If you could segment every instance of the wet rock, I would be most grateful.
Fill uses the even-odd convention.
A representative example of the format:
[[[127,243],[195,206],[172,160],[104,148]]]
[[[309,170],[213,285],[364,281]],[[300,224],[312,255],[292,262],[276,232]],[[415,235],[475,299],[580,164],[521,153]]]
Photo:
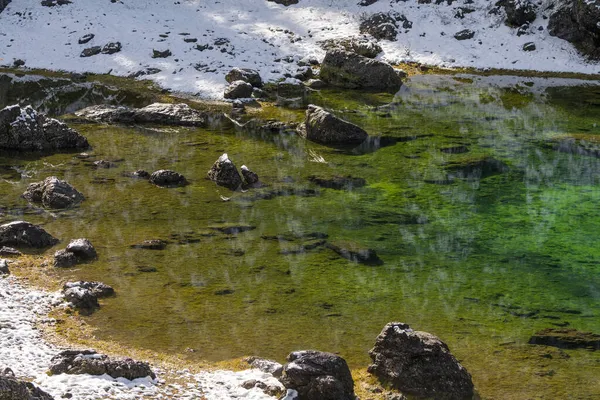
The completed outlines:
[[[562,329],[548,328],[538,332],[530,338],[528,343],[532,344],[550,346],[566,349],[585,348],[596,350],[600,349],[600,335],[589,332],[582,332],[575,329]]]
[[[55,252],[54,257],[53,266],[57,268],[66,268],[71,267],[76,265],[78,261],[76,255],[73,253],[64,249],[62,249]]]
[[[77,149],[89,147],[87,139],[60,121],[51,118],[47,118],[44,114],[36,112],[31,106],[21,107],[17,105],[13,105],[0,110],[0,149],[16,150],[23,151],[44,151],[70,149]]]
[[[148,240],[145,240],[140,243],[132,245],[130,247],[139,249],[156,250],[161,250],[165,249],[168,243],[162,240],[158,239],[152,239]]]
[[[251,225],[235,225],[225,224],[227,225],[214,226],[208,227],[211,229],[216,230],[225,234],[235,235],[236,234],[256,229],[256,227]]]
[[[344,258],[356,263],[368,265],[382,265],[383,261],[381,260],[373,249],[365,248],[358,244],[353,242],[337,241],[325,243],[325,246]]]
[[[242,80],[237,80],[239,81],[234,81],[229,85],[225,88],[224,97],[226,99],[251,98],[253,91],[252,85]]]
[[[251,367],[261,370],[263,372],[271,374],[277,378],[281,377],[283,370],[283,365],[275,361],[258,357],[248,357],[246,360]]]
[[[320,77],[323,81],[331,85],[346,88],[356,89],[361,88],[367,88],[396,91],[402,86],[402,80],[394,68],[390,65],[384,62],[367,58],[357,54],[338,49],[334,49],[327,52],[321,66]]]
[[[348,176],[344,177],[340,176],[336,176],[332,178],[323,178],[312,175],[308,179],[312,182],[321,187],[326,188],[338,190],[351,190],[362,187],[366,185],[365,179],[361,178],[354,177]]]
[[[104,54],[113,54],[121,51],[122,47],[121,43],[119,42],[110,42],[103,47],[101,51]]]
[[[525,43],[522,48],[523,51],[528,51],[526,52],[534,51],[536,50],[536,46],[535,43],[531,42],[527,42],[529,43]]]
[[[154,172],[150,175],[149,182],[157,186],[164,187],[171,187],[184,186],[188,184],[188,182],[184,176],[174,171],[170,170],[159,170]]]
[[[536,19],[536,5],[530,0],[501,0],[497,5],[503,6],[506,13],[506,25],[513,27],[519,27],[525,24],[529,24]]]
[[[94,281],[90,282],[84,281],[76,281],[74,282],[68,282],[63,285],[63,290],[67,290],[71,288],[82,288],[88,290],[98,298],[103,298],[113,296],[115,293],[114,289],[110,286],[101,282],[96,282]]]
[[[166,58],[172,55],[171,51],[168,49],[162,51],[153,49],[152,59],[153,58]]]
[[[260,183],[258,175],[249,169],[246,165],[242,165],[240,169],[244,180],[247,187],[253,187],[260,186]]]
[[[299,400],[355,400],[354,383],[349,369],[345,360],[335,354],[311,350],[290,353],[287,358],[289,362],[284,365],[280,380],[287,389],[297,390]]]
[[[0,275],[6,275],[10,273],[8,265],[8,260],[2,259],[0,259]]]
[[[471,39],[474,37],[475,33],[475,32],[469,29],[465,29],[458,32],[454,34],[455,39],[461,41]]]
[[[22,381],[15,378],[14,374],[10,373],[0,373],[0,399],[5,400],[53,400],[53,397],[30,382]]]
[[[60,241],[53,237],[42,228],[25,221],[14,221],[0,226],[0,245],[4,245],[20,247],[20,246],[36,248],[51,247]]]
[[[398,27],[395,19],[390,15],[386,13],[376,13],[365,18],[360,24],[359,29],[361,34],[369,34],[376,39],[383,40],[395,41],[398,33]]]
[[[207,173],[208,178],[218,185],[223,186],[231,190],[238,190],[242,184],[242,179],[237,169],[233,163],[228,157],[227,153],[222,154]]]
[[[80,44],[85,44],[92,40],[95,36],[94,34],[87,34],[83,36],[78,40],[79,45]]]
[[[54,176],[51,176],[42,181],[30,184],[27,189],[22,195],[25,199],[33,203],[41,203],[45,208],[60,209],[68,208],[78,204],[86,198],[66,181],[61,180]]]
[[[236,67],[226,74],[225,78],[228,83],[232,83],[236,81],[242,81],[246,82],[250,84],[254,87],[259,88],[263,86],[263,82],[261,77],[258,71],[252,69],[244,68],[238,68]]]
[[[450,352],[447,345],[435,336],[426,332],[414,331],[406,324],[398,322],[387,323],[377,338],[374,347],[368,352],[373,362],[368,368],[368,372],[376,376],[383,382],[405,394],[425,398],[433,398],[443,400],[461,400],[472,399],[474,392],[474,387],[469,373],[456,359]]]
[[[481,159],[474,159],[456,163],[449,163],[445,164],[445,168],[448,172],[448,179],[452,181],[457,178],[462,179],[482,179],[494,175],[509,171],[509,167],[503,162],[490,157],[486,157]]]
[[[97,259],[97,253],[93,245],[88,239],[84,238],[72,239],[66,248],[66,251],[74,253],[79,261],[87,261]]]
[[[82,57],[82,58],[94,56],[100,54],[102,51],[102,47],[100,46],[94,46],[92,47],[86,48],[81,52],[80,57]]]
[[[306,114],[305,124],[300,132],[306,139],[315,142],[325,144],[359,144],[368,138],[368,134],[361,128],[351,123],[341,119],[328,112],[322,108],[314,105],[309,105]]]
[[[16,249],[15,249],[11,247],[4,246],[0,247],[0,256],[7,257],[18,257],[22,255],[22,253]]]
[[[143,179],[149,179],[150,175],[151,174],[144,170],[137,170],[130,173],[127,173],[127,176],[132,178]]]
[[[124,378],[130,380],[150,376],[153,380],[156,376],[150,367],[148,363],[137,361],[128,358],[122,359],[113,359],[103,354],[99,354],[93,350],[64,350],[51,359],[50,373],[54,375],[59,374],[81,374],[100,375],[107,374],[114,378]]]
[[[291,5],[298,4],[299,0],[266,0],[272,2],[286,6],[286,7]]]

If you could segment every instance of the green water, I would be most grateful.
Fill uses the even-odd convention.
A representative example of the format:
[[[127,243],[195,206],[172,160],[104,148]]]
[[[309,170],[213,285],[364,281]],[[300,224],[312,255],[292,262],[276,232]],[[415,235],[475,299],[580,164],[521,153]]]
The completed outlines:
[[[137,347],[177,353],[188,358],[222,360],[245,355],[258,355],[282,360],[292,350],[311,348],[340,353],[353,367],[365,367],[376,335],[388,321],[401,321],[441,337],[469,370],[482,398],[598,398],[600,394],[600,355],[586,350],[559,351],[525,344],[536,330],[561,325],[600,333],[600,158],[552,150],[552,140],[567,135],[582,136],[593,143],[600,130],[600,87],[578,82],[539,79],[423,76],[412,78],[397,96],[350,92],[321,92],[312,101],[335,110],[338,115],[359,124],[371,134],[395,138],[399,143],[366,151],[338,150],[306,142],[293,135],[267,135],[243,131],[74,125],[94,145],[86,160],[70,153],[40,157],[0,153],[0,222],[22,219],[41,224],[62,242],[52,252],[73,238],[88,237],[97,248],[100,260],[61,272],[65,279],[100,280],[115,287],[118,295],[103,302],[101,310],[87,318],[97,337]],[[79,208],[51,213],[30,205],[19,197],[28,184],[53,174],[68,180],[88,198]],[[325,247],[300,252],[296,251],[310,240],[267,240],[260,236],[312,233],[326,233],[330,241],[351,241],[375,250],[385,264],[374,267],[350,263]],[[225,151],[238,167],[246,163],[269,187],[234,194],[204,178],[211,165]],[[192,182],[184,188],[164,189],[122,175],[137,168],[152,171],[163,168],[177,170]],[[338,175],[364,178],[368,185],[348,191],[319,188],[308,180],[311,175],[328,178]],[[147,239],[163,239],[171,242],[163,251],[134,249],[129,246]],[[213,229],[229,224],[250,225],[256,228],[233,236]],[[117,161],[117,168],[96,170],[90,162],[101,159]],[[471,167],[482,160],[493,160],[503,168],[490,171]],[[461,145],[469,150],[457,155],[440,150]],[[266,196],[276,190],[286,192],[286,196]],[[156,272],[141,272],[139,267],[153,267]]]

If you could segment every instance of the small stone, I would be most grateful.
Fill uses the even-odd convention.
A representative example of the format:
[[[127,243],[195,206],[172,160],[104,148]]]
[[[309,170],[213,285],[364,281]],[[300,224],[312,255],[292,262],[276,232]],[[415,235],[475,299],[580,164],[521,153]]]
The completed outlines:
[[[55,252],[54,257],[54,267],[59,268],[66,268],[71,267],[76,265],[78,261],[76,255],[73,253],[64,249]]]
[[[0,275],[6,275],[10,273],[8,266],[8,260],[2,259],[0,259]]]
[[[151,250],[164,250],[166,247],[168,243],[162,240],[158,239],[151,239],[149,240],[145,240],[138,244],[131,245],[131,249],[132,248]]]
[[[101,53],[102,51],[102,47],[98,46],[94,46],[89,48],[84,49],[80,55],[80,57],[90,57]]]
[[[162,51],[153,49],[152,59],[153,58],[164,58],[168,57],[172,55],[171,51],[169,49],[165,50]]]
[[[87,34],[83,36],[78,40],[79,45],[80,44],[85,44],[92,40],[95,36],[94,34]]]
[[[92,260],[97,258],[97,253],[94,247],[88,239],[84,238],[77,239],[71,240],[67,247],[66,246],[66,250],[75,254],[79,260],[85,261]]]
[[[536,46],[535,43],[531,42],[530,42],[523,44],[523,51],[528,51],[526,52],[534,51],[536,50]]]
[[[101,52],[104,54],[113,54],[121,51],[122,47],[121,43],[119,42],[112,42],[107,44],[103,47]]]
[[[229,99],[247,98],[251,98],[253,91],[252,85],[242,80],[233,81],[230,85],[226,87],[224,94],[224,98]]]
[[[149,182],[157,186],[164,187],[171,187],[184,186],[188,184],[188,182],[184,176],[174,171],[170,170],[159,170],[152,173],[149,179]]]
[[[475,32],[469,29],[466,29],[458,32],[454,35],[455,39],[460,40],[458,41],[467,40],[473,38],[475,34]]]

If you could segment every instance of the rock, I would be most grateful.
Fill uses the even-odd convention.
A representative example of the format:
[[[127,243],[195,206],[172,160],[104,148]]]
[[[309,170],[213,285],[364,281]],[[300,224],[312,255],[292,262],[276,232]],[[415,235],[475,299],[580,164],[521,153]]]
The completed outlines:
[[[474,387],[469,373],[456,359],[450,352],[447,345],[435,336],[425,332],[414,331],[406,324],[398,322],[387,323],[377,338],[374,347],[368,352],[373,362],[368,368],[368,372],[376,376],[383,382],[407,395],[425,398],[433,398],[441,400],[461,400],[472,399],[474,392]]]
[[[600,21],[600,1],[596,0],[590,1],[568,0],[557,2],[554,12],[550,15],[548,23],[548,31],[551,36],[555,36],[568,41],[574,44],[580,52],[593,59],[600,59],[600,27],[597,23]]]
[[[0,275],[6,275],[10,273],[8,266],[8,260],[2,259],[0,259]]]
[[[12,0],[0,0],[0,13],[6,8],[11,1]]]
[[[94,34],[87,34],[83,36],[78,40],[79,45],[80,44],[85,44],[92,40],[95,36]]]
[[[104,54],[113,54],[121,51],[122,47],[121,43],[119,42],[110,42],[103,47],[101,51]]]
[[[24,66],[26,64],[24,60],[20,59],[15,59],[13,63],[13,67],[18,68]]]
[[[102,47],[100,46],[92,46],[94,47],[86,48],[81,52],[80,57],[90,57],[101,53],[102,51]]]
[[[148,240],[145,240],[140,243],[132,245],[130,247],[139,249],[156,250],[161,250],[165,249],[168,243],[162,240],[158,239],[152,239]]]
[[[149,376],[154,380],[156,376],[147,363],[133,360],[128,358],[122,359],[113,359],[103,354],[99,354],[93,350],[64,350],[51,359],[50,374],[81,374],[100,375],[107,374],[114,378],[124,378],[130,380]]]
[[[303,67],[298,68],[293,77],[303,82],[304,82],[314,77],[314,72],[312,68],[307,66]]]
[[[251,225],[239,225],[223,224],[225,225],[212,226],[208,228],[215,230],[225,234],[233,235],[244,232],[249,231],[256,229],[256,227]]]
[[[360,6],[369,6],[377,2],[379,0],[362,0],[357,4]]]
[[[86,290],[90,290],[92,294],[99,298],[103,298],[113,296],[115,293],[114,289],[110,286],[101,282],[97,282],[93,281],[92,282],[82,281],[77,281],[73,282],[68,282],[63,285],[63,291],[72,288],[81,288]]]
[[[325,82],[332,85],[347,88],[367,88],[396,91],[401,87],[402,81],[397,72],[388,64],[384,62],[367,58],[357,54],[338,49],[334,49],[327,52],[322,64],[320,74],[320,78]]]
[[[390,15],[386,13],[376,13],[365,18],[360,24],[359,29],[361,34],[369,34],[375,38],[374,39],[395,41],[398,33],[396,20]]]
[[[589,332],[582,332],[575,329],[560,329],[548,328],[540,331],[531,337],[528,343],[530,344],[550,346],[566,349],[583,348],[598,350],[600,349],[600,335]]]
[[[261,77],[258,71],[252,69],[246,68],[239,68],[235,67],[224,77],[228,83],[232,83],[235,81],[243,81],[248,83],[255,87],[259,88],[263,86],[263,82]]]
[[[218,185],[223,186],[231,190],[238,190],[242,184],[242,179],[237,169],[233,163],[228,157],[227,153],[223,153],[218,159],[207,173],[209,179],[213,181]]]
[[[22,253],[16,249],[10,247],[2,246],[4,247],[0,247],[0,256],[1,256],[7,257],[5,256],[13,257],[17,257],[22,255]]]
[[[184,176],[174,171],[168,170],[159,170],[154,172],[150,175],[149,182],[157,186],[164,187],[171,187],[184,186],[188,184],[188,182]]]
[[[325,243],[325,246],[344,258],[356,263],[368,265],[382,265],[383,261],[378,256],[374,250],[360,246],[359,244],[351,242],[337,241]]]
[[[381,46],[376,42],[372,40],[367,37],[352,37],[335,41],[335,44],[347,51],[355,53],[368,58],[375,58],[378,54],[382,52]]]
[[[481,179],[498,174],[507,172],[509,168],[506,164],[499,160],[497,160],[491,157],[486,157],[479,159],[471,159],[466,161],[454,163],[450,162],[443,165],[448,172],[448,180],[461,179]]]
[[[79,261],[86,261],[93,260],[97,258],[97,253],[94,247],[88,239],[84,238],[72,239],[66,248],[66,251],[73,252]]]
[[[454,34],[455,39],[460,40],[458,41],[467,40],[473,38],[475,34],[475,32],[469,29],[465,29],[463,30],[458,32]]]
[[[240,169],[241,169],[241,173],[247,187],[255,187],[260,186],[260,183],[258,175],[250,170],[248,168],[246,165],[242,165]]]
[[[76,255],[73,253],[64,249],[55,252],[53,265],[57,268],[66,268],[71,267],[76,265],[78,261]]]
[[[366,185],[365,179],[361,178],[357,178],[349,176],[344,177],[342,176],[336,176],[332,178],[323,178],[312,175],[308,179],[312,182],[319,186],[324,188],[328,188],[338,190],[351,190],[362,187]]]
[[[310,79],[304,84],[311,89],[315,89],[316,90],[324,88],[327,86],[325,82],[319,79]]]
[[[36,248],[41,248],[53,246],[59,242],[59,240],[53,237],[40,227],[24,221],[14,221],[0,226],[0,245],[21,246]]]
[[[206,126],[207,122],[207,118],[206,114],[193,109],[186,104],[153,103],[145,107],[137,109],[121,106],[113,106],[103,105],[93,106],[77,111],[75,114],[79,117],[101,122],[133,124],[144,123],[185,126]]]
[[[144,69],[131,74],[130,77],[135,78],[137,78],[141,76],[151,75],[156,74],[161,72],[162,70],[158,68],[156,68],[148,67]]]
[[[0,373],[0,400],[54,400],[51,395],[40,389],[30,382],[22,381],[15,378],[13,373]]]
[[[314,105],[309,105],[306,113],[306,117],[304,127],[304,132],[300,132],[308,140],[319,143],[326,144],[357,144],[361,143],[368,138],[368,134],[361,128],[351,123],[341,119],[326,111],[322,108]]]
[[[307,97],[307,90],[304,84],[299,79],[289,78],[277,84],[276,105],[293,108],[301,108],[306,105]]]
[[[537,50],[536,49],[536,47],[535,43],[531,42],[527,42],[529,43],[525,43],[522,48],[524,52],[525,51],[529,51],[528,52]]]
[[[117,167],[117,164],[114,162],[107,160],[101,159],[103,160],[98,160],[93,162],[92,164],[95,168],[100,169],[108,169]]]
[[[13,105],[0,110],[0,149],[24,151],[44,151],[70,149],[79,149],[89,147],[87,139],[63,123],[55,119],[47,118],[44,114],[36,112],[30,105],[22,108],[18,105]]]
[[[286,6],[286,7],[291,5],[298,4],[299,0],[268,0],[266,1],[272,2]]]
[[[30,184],[22,196],[29,201],[33,203],[41,203],[45,208],[60,209],[68,208],[78,204],[86,198],[66,181],[61,180],[54,176],[51,176],[42,181]]]
[[[224,93],[224,99],[251,98],[253,91],[252,85],[242,80],[237,80],[239,81],[234,81],[227,86]]]
[[[81,312],[85,314],[91,314],[95,310],[100,307],[98,301],[98,297],[90,289],[84,288],[80,286],[72,286],[74,287],[63,288],[63,294],[65,299]]]
[[[292,389],[298,391],[298,400],[355,400],[354,383],[349,369],[345,360],[335,354],[311,350],[290,353],[287,358],[289,362],[284,365],[280,382],[288,389]]]
[[[166,58],[172,55],[171,51],[169,49],[162,51],[153,49],[152,59],[153,58]]]
[[[150,175],[147,171],[143,170],[137,170],[130,173],[127,173],[127,176],[134,178],[143,179],[149,179]]]
[[[263,372],[271,374],[277,378],[281,377],[283,370],[283,366],[279,363],[275,361],[257,357],[248,357],[246,360],[251,367],[261,370]]]
[[[529,24],[536,19],[536,5],[530,0],[502,0],[496,4],[504,7],[506,14],[506,25],[513,27],[519,27],[525,24]]]

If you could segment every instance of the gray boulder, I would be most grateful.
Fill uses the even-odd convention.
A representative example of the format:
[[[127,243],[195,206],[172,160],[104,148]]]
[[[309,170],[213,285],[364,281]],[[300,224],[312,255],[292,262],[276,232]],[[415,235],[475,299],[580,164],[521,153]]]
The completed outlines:
[[[97,253],[93,245],[88,239],[84,238],[72,239],[66,248],[67,251],[75,254],[78,260],[83,261],[87,261],[92,260],[97,258]]]
[[[382,265],[383,261],[379,258],[374,249],[366,248],[354,242],[344,241],[335,241],[326,243],[325,247],[329,248],[340,256],[355,263],[367,265]]]
[[[0,245],[4,245],[20,247],[22,246],[26,247],[39,248],[49,247],[56,244],[60,241],[53,237],[42,228],[25,221],[17,221],[1,225],[0,226]]]
[[[566,0],[557,3],[554,12],[550,15],[548,23],[548,31],[550,35],[555,36],[568,41],[574,44],[580,52],[593,59],[600,59],[600,27],[597,22],[600,21],[600,0],[581,1],[577,0]]]
[[[227,99],[250,98],[253,92],[253,88],[251,84],[246,82],[242,80],[238,80],[230,83],[226,88],[224,92],[224,98]]]
[[[23,194],[24,198],[33,203],[41,203],[45,208],[60,209],[68,208],[77,204],[85,199],[83,195],[67,182],[59,179],[55,176],[51,176],[42,181],[30,184],[27,189]]]
[[[357,54],[338,49],[335,49],[327,52],[321,66],[320,77],[323,81],[331,85],[346,88],[367,88],[396,91],[402,86],[402,79],[392,66],[384,62],[367,58]]]
[[[0,275],[5,275],[10,273],[8,266],[8,261],[4,259],[0,259]]]
[[[99,282],[92,282],[79,281],[75,282],[68,282],[63,287],[63,295],[68,302],[69,302],[83,314],[90,314],[99,307],[98,298],[110,296],[114,294],[114,289],[106,284]]]
[[[368,133],[361,128],[351,123],[341,119],[320,107],[313,105],[309,105],[306,114],[305,124],[300,132],[306,139],[315,142],[325,144],[359,144],[368,138]]]
[[[530,0],[502,0],[496,4],[504,7],[506,14],[506,24],[512,27],[519,27],[525,24],[529,24],[536,19],[536,5]]]
[[[113,359],[103,354],[99,354],[93,350],[64,350],[51,359],[50,373],[54,375],[59,374],[81,374],[100,375],[107,374],[114,378],[124,378],[130,380],[150,376],[153,380],[156,376],[147,363],[133,360],[128,358],[122,359]]]
[[[53,397],[30,382],[23,381],[16,379],[14,375],[10,369],[6,367],[5,371],[0,373],[0,400],[53,400]]]
[[[228,157],[227,153],[222,154],[207,173],[208,178],[213,181],[218,185],[223,186],[231,190],[238,190],[242,184],[242,179],[237,169],[233,163]]]
[[[18,257],[22,255],[22,253],[16,249],[15,249],[11,247],[3,246],[1,247],[0,248],[0,256],[2,256],[7,257],[5,256],[12,257]]]
[[[414,331],[406,324],[398,322],[387,323],[377,338],[374,347],[368,352],[373,362],[368,368],[368,372],[376,376],[383,382],[405,394],[423,398],[433,398],[441,400],[461,400],[472,399],[474,392],[474,387],[469,373],[456,359],[450,352],[447,345],[435,336],[425,332]]]
[[[350,37],[352,38],[347,38],[336,41],[336,44],[343,48],[344,50],[355,53],[368,58],[375,58],[378,54],[382,52],[382,48],[377,42],[370,39],[366,37]]]
[[[174,171],[170,170],[159,170],[154,172],[150,175],[149,182],[157,186],[164,187],[173,187],[184,186],[188,184],[188,182],[184,176]]]
[[[354,383],[349,369],[345,360],[335,354],[311,350],[290,353],[287,358],[289,362],[284,365],[280,382],[288,389],[292,389],[298,392],[298,400],[355,400]]]
[[[11,1],[12,0],[0,0],[0,13],[6,8]]]
[[[53,266],[57,268],[66,268],[71,267],[76,265],[78,261],[76,255],[73,253],[64,249],[62,249],[55,252],[54,257]]]
[[[395,41],[398,33],[398,27],[395,19],[387,13],[376,13],[367,17],[361,22],[359,27],[360,33],[369,34],[377,39],[381,39]]]
[[[22,108],[18,105],[13,105],[0,110],[0,149],[16,150],[23,151],[41,151],[88,148],[89,146],[87,139],[63,123],[55,119],[47,118],[44,114],[38,113],[30,106]]]
[[[242,165],[240,169],[245,183],[247,187],[256,187],[260,186],[260,183],[258,175],[249,169],[246,165]]]
[[[252,69],[246,68],[239,68],[235,67],[224,77],[228,83],[232,83],[235,81],[243,81],[248,83],[255,87],[259,88],[263,86],[263,82],[261,77],[258,71]]]
[[[283,366],[279,363],[275,361],[262,358],[258,357],[250,357],[246,360],[251,367],[258,369],[266,373],[272,374],[273,376],[277,378],[281,377],[283,370]]]
[[[141,124],[147,123],[167,125],[188,126],[206,126],[207,122],[207,118],[206,114],[196,110],[183,103],[179,104],[154,103],[145,107],[137,109],[123,106],[118,106],[100,105],[88,107],[78,111],[75,114],[80,117],[91,120],[108,123]]]

